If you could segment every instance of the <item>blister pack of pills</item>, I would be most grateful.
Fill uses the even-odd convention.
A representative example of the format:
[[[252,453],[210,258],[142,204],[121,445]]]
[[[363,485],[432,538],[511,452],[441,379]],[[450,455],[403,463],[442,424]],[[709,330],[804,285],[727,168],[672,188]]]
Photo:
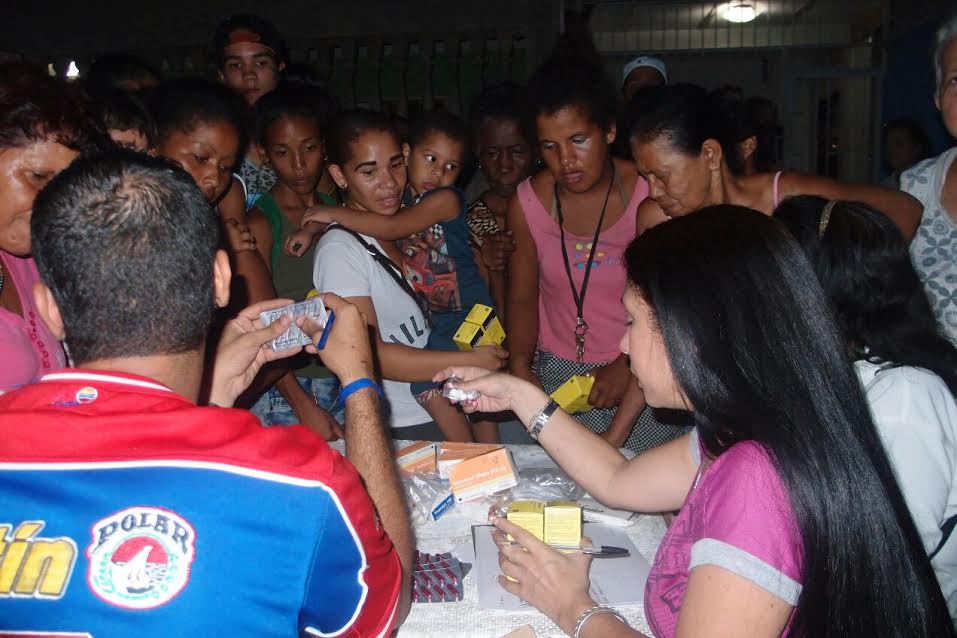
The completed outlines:
[[[327,311],[320,298],[314,297],[304,301],[279,308],[260,313],[260,319],[265,327],[283,316],[289,316],[293,321],[292,325],[280,336],[271,342],[272,350],[279,351],[294,347],[309,345],[313,340],[297,326],[295,320],[300,317],[307,317],[319,325],[323,327],[323,333],[316,347],[320,350],[324,347],[327,337],[335,318],[334,312]]]

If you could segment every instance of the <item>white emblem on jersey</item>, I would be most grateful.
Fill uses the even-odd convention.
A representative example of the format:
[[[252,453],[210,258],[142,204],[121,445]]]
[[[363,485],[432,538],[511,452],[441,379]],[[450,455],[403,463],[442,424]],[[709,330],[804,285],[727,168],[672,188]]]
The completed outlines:
[[[120,511],[96,522],[92,527],[92,541],[87,551],[89,562],[88,584],[96,595],[112,605],[129,609],[151,609],[167,603],[178,595],[188,583],[194,555],[195,530],[187,521],[174,512],[157,507],[137,506]]]

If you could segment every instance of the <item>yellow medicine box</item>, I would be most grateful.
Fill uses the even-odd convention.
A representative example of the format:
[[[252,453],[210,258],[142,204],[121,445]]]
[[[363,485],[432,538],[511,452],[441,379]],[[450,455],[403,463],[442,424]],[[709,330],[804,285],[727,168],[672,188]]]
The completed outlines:
[[[500,321],[491,307],[481,304],[475,304],[460,327],[453,336],[453,341],[461,351],[470,351],[478,346],[501,345],[505,339],[505,332]]]
[[[582,509],[576,502],[557,501],[548,503],[544,508],[544,528],[543,539],[545,543],[553,545],[569,545],[578,546],[581,542],[582,520]]]
[[[544,541],[544,521],[545,503],[541,501],[515,501],[510,504],[506,517],[509,521],[530,532],[540,541]],[[510,534],[508,540],[514,540]]]
[[[592,406],[588,402],[588,398],[594,384],[594,377],[583,375],[575,375],[570,378],[550,395],[559,405],[563,410],[569,414],[591,410]]]

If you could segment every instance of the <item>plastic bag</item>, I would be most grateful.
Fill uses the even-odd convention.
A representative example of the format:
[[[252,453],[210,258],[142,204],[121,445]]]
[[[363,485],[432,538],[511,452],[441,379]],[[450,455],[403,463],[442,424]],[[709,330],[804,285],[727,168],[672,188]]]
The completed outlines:
[[[492,518],[505,516],[511,503],[518,500],[561,501],[577,501],[585,496],[585,491],[559,468],[547,468],[534,467],[519,470],[519,482],[517,486],[501,492],[468,502],[458,504],[457,509],[458,513],[475,521],[484,523]]]
[[[439,518],[455,505],[454,497],[449,489],[447,482],[432,476],[417,474],[404,476],[402,480],[407,502],[409,505],[411,522],[415,528]]]

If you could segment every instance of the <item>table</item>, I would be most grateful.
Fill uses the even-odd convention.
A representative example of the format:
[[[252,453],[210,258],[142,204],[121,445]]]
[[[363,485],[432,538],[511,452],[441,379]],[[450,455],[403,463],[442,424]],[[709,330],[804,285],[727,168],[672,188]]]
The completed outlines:
[[[452,603],[431,603],[413,604],[410,615],[398,631],[398,638],[419,638],[430,637],[453,638],[480,637],[497,638],[526,624],[532,625],[538,637],[565,636],[556,626],[538,610],[517,612],[481,610],[477,606],[477,593],[473,572],[464,578],[465,592],[463,601]],[[471,526],[476,522],[457,513],[453,510],[437,521],[428,523],[415,529],[418,550],[431,553],[450,551],[457,546],[471,541]],[[645,515],[625,530],[641,554],[651,563],[666,529],[663,519],[657,515]],[[555,467],[554,463],[538,445],[509,445],[518,470],[530,467]],[[629,605],[618,608],[632,626],[650,635],[650,630],[645,619],[642,605]]]

